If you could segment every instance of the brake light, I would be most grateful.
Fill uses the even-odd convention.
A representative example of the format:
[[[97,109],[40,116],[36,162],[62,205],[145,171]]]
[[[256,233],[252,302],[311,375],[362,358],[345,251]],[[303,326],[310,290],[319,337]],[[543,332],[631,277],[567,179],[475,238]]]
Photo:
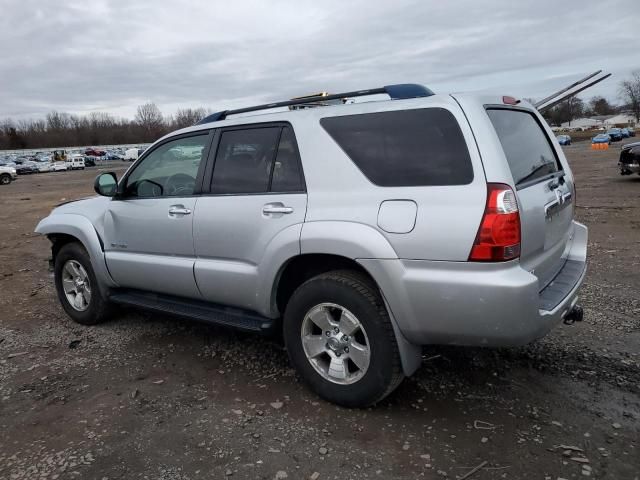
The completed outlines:
[[[502,99],[504,104],[511,105],[517,105],[521,101],[511,96],[503,96]]]
[[[516,258],[520,256],[521,230],[519,213],[516,196],[510,186],[503,184],[488,183],[487,199],[484,214],[473,246],[469,257],[469,261],[504,261]]]

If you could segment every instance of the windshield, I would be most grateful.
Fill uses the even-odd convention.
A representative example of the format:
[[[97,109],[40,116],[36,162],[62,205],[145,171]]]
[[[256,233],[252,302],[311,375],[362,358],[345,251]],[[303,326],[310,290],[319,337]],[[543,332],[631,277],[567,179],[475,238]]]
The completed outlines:
[[[499,138],[516,185],[555,173],[559,170],[557,158],[545,133],[533,114],[525,111],[500,108],[486,110]]]

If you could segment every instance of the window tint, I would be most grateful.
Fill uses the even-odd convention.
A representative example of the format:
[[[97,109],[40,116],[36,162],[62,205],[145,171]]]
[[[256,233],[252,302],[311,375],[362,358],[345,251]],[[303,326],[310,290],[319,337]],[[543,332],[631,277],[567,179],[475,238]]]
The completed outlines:
[[[324,118],[320,123],[370,181],[379,186],[426,186],[467,184],[473,180],[473,171],[467,147],[458,123],[449,111],[438,108],[429,108]]]
[[[292,192],[303,191],[304,189],[300,168],[300,164],[293,132],[290,127],[284,127],[280,139],[276,160],[274,165],[271,186],[271,192]]]
[[[197,174],[208,139],[208,133],[201,135],[177,139],[161,145],[148,154],[128,177],[126,183],[125,192],[126,196],[139,197],[185,196],[194,194]]]
[[[241,130],[234,130],[222,132],[216,156],[212,181],[211,192],[219,194],[255,193],[268,192],[271,168],[278,144],[281,127],[270,127]]]
[[[487,113],[497,133],[506,157],[516,185],[533,180],[558,171],[557,159],[546,135],[532,114],[523,111],[504,109],[488,109]]]

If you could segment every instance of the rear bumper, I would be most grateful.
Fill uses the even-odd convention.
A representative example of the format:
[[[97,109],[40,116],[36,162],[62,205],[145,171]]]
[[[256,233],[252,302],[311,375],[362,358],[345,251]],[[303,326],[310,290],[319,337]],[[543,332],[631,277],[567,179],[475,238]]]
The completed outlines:
[[[518,261],[501,264],[488,264],[465,262],[447,262],[412,260],[377,260],[363,259],[359,261],[376,279],[403,334],[409,342],[420,345],[431,344],[444,344],[486,346],[516,346],[525,344],[543,336],[562,320],[576,303],[578,292],[586,272],[587,227],[574,221],[574,238],[565,265],[551,283],[541,290],[536,276],[522,268]]]
[[[640,163],[627,163],[619,162],[618,165],[621,172],[621,174],[640,173]]]

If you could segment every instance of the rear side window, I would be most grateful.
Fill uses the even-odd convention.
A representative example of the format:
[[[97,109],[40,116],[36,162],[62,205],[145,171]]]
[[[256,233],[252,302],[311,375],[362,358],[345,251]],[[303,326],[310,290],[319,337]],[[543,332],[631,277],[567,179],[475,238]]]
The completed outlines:
[[[505,154],[516,185],[530,182],[558,171],[558,162],[549,140],[534,116],[530,113],[518,110],[500,109],[488,109],[487,113],[498,136]]]
[[[320,123],[323,127],[370,181],[377,185],[386,187],[405,186],[428,186],[469,184],[473,179],[473,170],[468,150],[458,123],[448,110],[437,108],[428,108],[323,118]]]
[[[240,130],[236,129],[222,132],[216,155],[211,187],[211,192],[215,194],[248,194],[272,192],[277,193],[293,193],[306,191],[297,146],[292,128],[288,126],[276,126]]]
[[[280,126],[270,128],[258,128],[243,130],[230,130],[222,133],[215,160],[211,190],[215,194],[234,194],[263,193],[268,191],[270,176],[281,130]]]

